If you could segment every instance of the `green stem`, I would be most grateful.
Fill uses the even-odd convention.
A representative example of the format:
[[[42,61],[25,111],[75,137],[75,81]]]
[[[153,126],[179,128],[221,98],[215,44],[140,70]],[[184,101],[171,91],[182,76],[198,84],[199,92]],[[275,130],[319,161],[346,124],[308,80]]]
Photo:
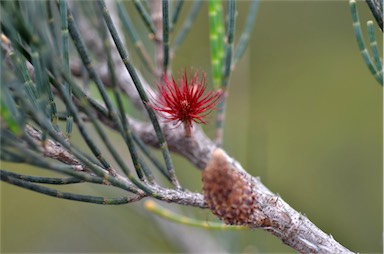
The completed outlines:
[[[63,185],[80,183],[84,181],[74,177],[66,178],[60,178],[44,177],[25,175],[19,174],[11,172],[7,172],[7,175],[11,177],[15,178],[28,182],[38,183],[47,184]]]
[[[60,0],[60,8],[61,28],[62,48],[61,53],[62,51],[63,65],[64,69],[70,76],[69,61],[69,51],[68,30],[67,11],[67,7],[66,0]],[[68,109],[67,110],[66,132],[66,135],[69,140],[72,132],[73,118]],[[68,84],[64,83],[65,88],[66,86],[66,92],[70,98],[72,93],[71,88]]]
[[[211,58],[212,72],[213,84],[216,89],[220,88],[222,76],[222,65],[224,52],[223,47],[224,49],[224,32],[221,1],[213,0],[208,0],[209,22],[209,28],[210,32],[209,39],[210,37]]]
[[[140,0],[134,0],[134,4],[136,8],[142,19],[152,35],[153,36],[157,35],[156,34],[156,30],[151,18],[149,14],[143,5]]]
[[[127,197],[113,198],[107,198],[87,195],[83,195],[66,192],[62,192],[54,189],[34,184],[30,182],[15,178],[7,174],[8,172],[4,170],[0,170],[1,180],[14,185],[46,195],[58,198],[66,199],[74,201],[78,201],[92,203],[96,204],[111,205],[115,205],[126,204],[134,200]]]
[[[232,65],[232,69],[234,69],[238,61],[240,60],[244,53],[247,47],[249,41],[250,35],[251,32],[254,26],[256,17],[257,16],[257,12],[259,5],[260,0],[254,0],[249,4],[251,5],[249,10],[248,13],[244,29],[241,35],[235,51],[234,57]]]
[[[247,230],[250,228],[246,226],[235,226],[227,225],[223,223],[204,221],[198,220],[177,214],[156,204],[153,200],[149,200],[144,203],[144,207],[149,211],[157,215],[170,221],[189,226],[207,229],[210,230]]]
[[[191,6],[191,10],[187,16],[184,22],[180,31],[177,35],[173,44],[173,52],[175,52],[179,47],[181,45],[193,24],[200,10],[203,3],[203,1],[201,0],[195,0],[192,7]]]
[[[236,17],[235,19],[236,11],[236,0],[228,0],[228,13],[227,32],[225,62],[222,78],[221,89],[222,94],[223,92],[222,98],[218,106],[218,110],[216,124],[216,146],[222,146],[223,138],[223,133],[225,118],[226,101],[228,94],[228,87],[232,64],[233,50],[233,43],[235,31],[235,25]]]
[[[122,0],[118,0],[116,1],[118,13],[123,25],[134,45],[140,58],[144,64],[149,70],[151,74],[155,74],[155,69],[152,62],[147,50],[144,46],[133,24],[128,15],[122,2]]]
[[[173,29],[177,22],[181,12],[182,7],[184,3],[184,0],[176,0],[175,9],[173,12],[172,18],[171,20],[170,31],[173,31]]]
[[[52,1],[46,1],[46,6],[48,18],[48,24],[50,32],[54,45],[54,47],[58,49],[59,48],[59,44],[56,32],[55,22],[52,11]]]
[[[162,4],[163,28],[163,73],[167,73],[169,62],[169,48],[170,44],[169,35],[169,6],[170,0],[162,0]]]
[[[375,66],[378,71],[378,75],[380,76],[381,80],[381,85],[383,82],[383,68],[382,61],[380,57],[379,51],[377,46],[377,42],[375,36],[374,26],[372,21],[367,21],[368,36],[370,44],[371,51],[372,53]]]

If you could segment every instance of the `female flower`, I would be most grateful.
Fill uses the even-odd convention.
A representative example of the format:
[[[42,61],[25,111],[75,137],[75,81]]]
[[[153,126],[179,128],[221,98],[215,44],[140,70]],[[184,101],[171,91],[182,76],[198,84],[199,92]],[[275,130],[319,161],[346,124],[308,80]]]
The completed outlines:
[[[205,73],[203,72],[200,81],[197,73],[194,73],[192,77],[188,80],[188,76],[185,70],[183,75],[179,80],[179,86],[173,78],[170,81],[165,73],[163,77],[163,83],[157,85],[159,93],[157,99],[155,99],[151,107],[162,114],[165,119],[176,124],[183,124],[185,129],[186,136],[190,137],[192,133],[193,122],[206,124],[205,118],[216,105],[221,96],[221,91],[212,91],[206,92],[206,84]]]

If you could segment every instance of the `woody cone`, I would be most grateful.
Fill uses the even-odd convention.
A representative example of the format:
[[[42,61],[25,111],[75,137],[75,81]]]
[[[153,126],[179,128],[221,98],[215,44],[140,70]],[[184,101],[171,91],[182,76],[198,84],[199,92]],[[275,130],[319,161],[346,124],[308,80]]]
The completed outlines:
[[[225,153],[222,149],[218,148],[213,152],[212,157],[204,171],[202,177],[204,198],[212,212],[221,220],[230,225],[248,225],[252,220],[252,214],[254,214],[255,195],[251,185],[239,171],[233,169],[233,167]]]

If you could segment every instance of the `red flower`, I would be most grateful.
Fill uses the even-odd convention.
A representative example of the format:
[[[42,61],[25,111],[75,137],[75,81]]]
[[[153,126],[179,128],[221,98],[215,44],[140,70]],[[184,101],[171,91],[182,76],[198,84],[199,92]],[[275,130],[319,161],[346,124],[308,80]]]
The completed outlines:
[[[192,126],[193,122],[206,124],[204,119],[216,105],[221,95],[221,91],[212,91],[205,93],[206,89],[206,84],[205,73],[203,72],[200,81],[197,73],[195,73],[189,81],[185,70],[183,75],[179,80],[179,86],[172,77],[170,81],[165,73],[163,77],[163,84],[157,86],[159,91],[159,95],[158,99],[154,99],[154,102],[151,107],[162,114],[165,119],[171,122],[175,122],[177,124],[184,124],[186,136],[191,136]]]

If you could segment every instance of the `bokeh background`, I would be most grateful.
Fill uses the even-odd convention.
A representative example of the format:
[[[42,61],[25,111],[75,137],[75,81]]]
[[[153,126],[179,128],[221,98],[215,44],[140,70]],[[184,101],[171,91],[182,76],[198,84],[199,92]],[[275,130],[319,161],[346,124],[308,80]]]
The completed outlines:
[[[232,74],[225,132],[224,149],[240,162],[252,175],[260,176],[263,183],[297,210],[303,213],[320,228],[352,251],[363,253],[382,253],[383,249],[383,89],[375,80],[364,63],[358,49],[353,32],[351,17],[347,1],[261,1],[258,14],[248,49]],[[121,206],[104,206],[68,201],[49,197],[6,184],[1,182],[1,253],[144,253],[204,252],[215,253],[224,251],[232,253],[295,253],[292,249],[282,244],[280,240],[261,230],[245,231],[211,231],[193,228],[158,219],[143,208],[143,202]],[[191,67],[205,70],[210,79],[207,2],[203,7],[194,26],[173,61],[174,72]],[[201,172],[181,157],[174,155],[176,170],[182,184],[193,191],[201,191]],[[64,187],[63,190],[103,196],[123,195],[123,192],[93,185]],[[216,219],[207,210],[163,204],[161,205],[185,215],[206,220]],[[45,171],[23,165],[3,163],[0,167],[34,175],[48,175]],[[238,6],[237,39],[243,26],[249,6],[249,1],[239,1]],[[368,19],[373,19],[365,3],[359,1],[358,8],[363,27]],[[125,150],[125,145],[117,135],[110,134],[116,144]],[[382,49],[382,36],[377,28],[377,37],[380,50]],[[212,125],[204,127],[211,137],[214,133]],[[134,12],[132,2],[126,2],[130,12]],[[187,1],[182,16],[192,3]],[[139,27],[141,22],[133,15]]]

